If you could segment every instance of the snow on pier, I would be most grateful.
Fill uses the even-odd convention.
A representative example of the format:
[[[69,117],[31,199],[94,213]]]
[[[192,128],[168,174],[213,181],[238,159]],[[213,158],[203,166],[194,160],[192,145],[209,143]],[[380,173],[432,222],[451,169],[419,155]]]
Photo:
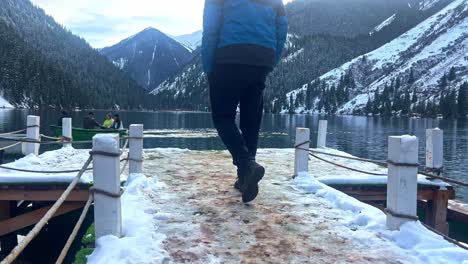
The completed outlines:
[[[418,222],[411,222],[403,225],[400,231],[388,231],[385,224],[386,215],[378,209],[360,202],[319,182],[339,182],[349,178],[359,182],[366,181],[387,182],[382,177],[371,178],[314,160],[309,163],[310,174],[300,174],[296,179],[292,179],[294,168],[294,150],[267,149],[259,151],[258,160],[268,169],[260,187],[259,197],[249,205],[242,204],[240,194],[232,187],[236,172],[226,151],[195,151],[175,149],[145,150],[144,175],[132,175],[128,178],[122,200],[123,238],[107,236],[98,239],[94,253],[87,260],[91,263],[300,263],[468,263],[468,252],[447,242],[441,237],[431,232]],[[20,168],[67,169],[79,167],[88,156],[88,151],[65,148],[60,150],[48,152],[36,158],[29,156],[7,165]],[[35,177],[42,180],[51,179],[48,175],[28,175],[0,169],[0,181],[24,181]],[[382,167],[357,161],[348,161],[347,165],[376,172],[387,172]],[[66,181],[71,175],[56,176],[55,180]],[[344,155],[348,154],[327,149],[322,151]]]
[[[258,161],[267,167],[258,198],[250,205],[242,205],[240,195],[232,186],[235,179],[235,171],[227,152],[217,151],[195,151],[172,149],[146,150],[144,172],[151,183],[145,182],[145,191],[141,192],[142,210],[151,218],[152,226],[148,227],[149,219],[143,217],[146,227],[139,227],[141,232],[134,237],[134,243],[142,246],[142,250],[126,249],[126,263],[153,263],[157,262],[182,263],[372,263],[467,263],[468,252],[453,245],[426,229],[419,223],[406,223],[400,231],[393,232],[386,229],[384,212],[360,202],[319,182],[312,175],[302,174],[293,181],[294,150],[267,149],[259,151]],[[134,247],[132,243],[115,240],[109,244],[100,243],[98,249],[91,258],[92,263],[109,260],[116,261],[121,254],[112,248]],[[313,161],[309,167],[313,175],[329,176],[351,175],[354,173]],[[135,216],[130,222],[134,225],[139,225]],[[124,207],[124,211],[135,212],[135,208],[128,209]],[[353,165],[364,165],[356,160]],[[138,202],[134,200],[134,206],[138,206]]]

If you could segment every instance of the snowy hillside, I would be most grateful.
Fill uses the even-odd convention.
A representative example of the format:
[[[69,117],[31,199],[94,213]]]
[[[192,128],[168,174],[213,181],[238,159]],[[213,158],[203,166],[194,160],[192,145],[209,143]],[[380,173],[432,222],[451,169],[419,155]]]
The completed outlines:
[[[347,114],[358,113],[370,103],[376,99],[375,95],[390,89],[396,95],[398,88],[402,93],[411,94],[414,99],[412,109],[419,103],[438,102],[441,96],[441,89],[455,90],[464,82],[468,81],[468,0],[456,0],[439,12],[399,37],[376,50],[355,59],[321,76],[321,81],[325,83],[328,89],[339,87],[345,75],[352,76],[353,84],[349,89],[350,96],[345,104],[340,105],[336,109],[338,113]],[[300,94],[305,94],[311,84],[309,83],[287,95],[295,99]],[[296,110],[304,109],[305,103],[299,102]],[[451,79],[447,84],[448,72],[451,71]],[[425,1],[427,5],[434,4],[433,1]],[[319,109],[308,109],[313,112]]]
[[[196,50],[200,45],[201,47],[202,36],[203,32],[200,30],[190,34],[182,35],[173,37],[173,38],[191,51],[192,51]]]
[[[0,108],[14,108],[14,106],[13,106],[5,99],[1,96],[0,97]]]
[[[420,1],[419,5],[419,9],[425,11],[423,10],[427,10],[431,8],[436,5],[436,4],[440,2],[440,0],[422,0],[424,1]]]

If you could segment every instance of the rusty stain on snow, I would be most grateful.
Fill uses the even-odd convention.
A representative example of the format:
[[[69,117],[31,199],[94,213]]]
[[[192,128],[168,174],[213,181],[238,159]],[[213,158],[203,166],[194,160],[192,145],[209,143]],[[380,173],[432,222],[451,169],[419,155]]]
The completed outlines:
[[[291,181],[293,158],[292,154],[260,152],[258,161],[266,166],[267,172],[261,184],[258,198],[250,205],[242,205],[240,195],[232,186],[235,180],[235,170],[226,152],[206,151],[183,151],[169,155],[156,151],[146,154],[145,175],[157,175],[163,186],[151,196],[156,208],[170,216],[156,220],[158,231],[168,236],[164,243],[165,250],[169,253],[173,263],[405,263],[404,257],[387,247],[390,243],[377,236],[369,237],[369,242],[365,244],[351,240],[353,232],[361,231],[351,230],[340,223],[340,217],[327,201],[321,198],[295,190],[291,186]]]

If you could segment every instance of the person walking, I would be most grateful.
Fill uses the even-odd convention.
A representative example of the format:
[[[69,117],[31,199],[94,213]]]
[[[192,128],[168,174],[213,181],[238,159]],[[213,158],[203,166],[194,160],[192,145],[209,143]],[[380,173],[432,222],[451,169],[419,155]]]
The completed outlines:
[[[208,77],[212,115],[213,122],[220,137],[232,156],[234,165],[237,166],[238,178],[234,186],[241,191],[243,203],[247,203],[255,199],[258,194],[258,183],[263,177],[265,173],[265,168],[256,162],[256,157],[260,127],[263,113],[263,94],[267,76],[273,69],[280,59],[286,40],[288,28],[288,23],[282,0],[205,0],[202,45],[202,58],[204,71]],[[240,107],[240,131],[235,122],[236,112]]]

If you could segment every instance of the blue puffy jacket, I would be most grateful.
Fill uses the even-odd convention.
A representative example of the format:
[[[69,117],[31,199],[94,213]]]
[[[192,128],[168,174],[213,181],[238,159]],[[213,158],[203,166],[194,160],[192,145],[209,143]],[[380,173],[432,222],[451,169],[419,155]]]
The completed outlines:
[[[215,64],[243,64],[259,66],[265,66],[273,68],[280,58],[283,50],[287,35],[288,27],[288,23],[284,7],[282,0],[206,0],[204,10],[202,53],[204,71],[209,75],[213,70]]]

